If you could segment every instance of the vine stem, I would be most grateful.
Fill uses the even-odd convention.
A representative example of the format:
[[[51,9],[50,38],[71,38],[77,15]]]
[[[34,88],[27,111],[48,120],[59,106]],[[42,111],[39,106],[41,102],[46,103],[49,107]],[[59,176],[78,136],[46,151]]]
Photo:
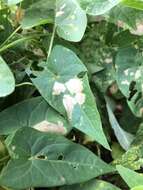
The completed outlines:
[[[16,33],[20,30],[21,26],[19,26],[19,27],[15,29],[13,33],[4,41],[0,47],[0,48],[4,46]]]
[[[23,37],[23,38],[16,40],[15,41],[3,46],[3,47],[0,48],[0,53],[1,53],[10,48],[22,42],[29,40],[34,40],[34,37],[36,37],[40,36],[38,37],[43,36],[47,36],[47,34],[36,34],[38,35],[34,34],[34,36]]]
[[[54,25],[52,34],[49,47],[48,54],[47,58],[49,58],[52,50],[54,40],[56,29],[56,25]]]
[[[25,85],[34,86],[32,83],[28,82],[22,82],[24,83],[17,84],[16,87],[20,87]]]

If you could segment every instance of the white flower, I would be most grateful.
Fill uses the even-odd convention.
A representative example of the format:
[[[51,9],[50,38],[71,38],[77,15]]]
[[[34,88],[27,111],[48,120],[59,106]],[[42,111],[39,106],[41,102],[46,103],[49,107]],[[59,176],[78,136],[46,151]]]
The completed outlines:
[[[64,127],[62,122],[60,121],[59,120],[57,124],[49,122],[45,120],[39,123],[32,127],[35,129],[42,132],[49,132],[53,133],[66,134],[66,129]]]
[[[60,95],[60,94],[65,92],[66,88],[65,88],[64,84],[57,82],[56,81],[53,87],[53,93],[51,94],[56,95]]]
[[[67,82],[65,84],[70,93],[72,94],[76,93],[74,94],[81,92],[82,92],[83,89],[83,85],[81,80],[77,78],[73,79],[71,79]]]
[[[83,93],[78,93],[75,95],[75,99],[78,104],[81,105],[85,102],[85,94]]]
[[[69,119],[73,118],[72,117],[72,114],[74,107],[76,103],[76,99],[75,101],[74,97],[72,97],[69,95],[64,95],[63,100],[63,104],[65,108]]]

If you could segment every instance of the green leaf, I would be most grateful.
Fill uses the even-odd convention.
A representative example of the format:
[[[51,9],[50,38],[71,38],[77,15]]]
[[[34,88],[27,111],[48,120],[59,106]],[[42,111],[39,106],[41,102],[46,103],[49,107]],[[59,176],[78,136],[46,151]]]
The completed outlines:
[[[115,142],[113,142],[111,149],[112,147],[112,153],[111,151],[112,157],[114,160],[121,158],[122,156],[125,152],[119,144]]]
[[[37,2],[33,4],[25,11],[25,15],[22,21],[22,27],[25,28],[29,28],[43,24],[50,23],[54,23],[57,29],[57,31],[58,35],[66,40],[76,42],[81,40],[84,34],[87,24],[87,20],[86,13],[82,10],[77,2],[77,0],[56,0],[58,1],[53,0],[53,1],[42,0],[39,2]]]
[[[143,175],[138,173],[134,171],[124,167],[120,165],[116,167],[118,168],[117,169],[119,173],[124,180],[128,185],[130,188],[134,188],[136,186],[143,185]]]
[[[15,5],[23,1],[24,0],[7,0],[7,4],[10,5]]]
[[[12,25],[7,16],[5,17],[1,12],[0,15],[0,44],[1,44],[10,36],[13,31]]]
[[[119,51],[116,58],[116,63],[115,61],[116,66],[117,82],[119,87],[121,91],[125,96],[128,100],[128,103],[133,113],[139,117],[143,116],[142,115],[143,100],[142,96],[142,92],[143,86],[142,87],[143,79],[143,63],[142,58],[143,58],[141,54],[137,49],[133,48],[126,48],[119,50]]]
[[[132,142],[131,146],[128,151],[123,154],[121,158],[114,161],[114,164],[118,165],[122,165],[131,169],[136,170],[140,170],[141,166],[142,168],[143,162],[143,125],[141,122],[141,125],[140,125],[136,135],[133,142]]]
[[[77,0],[58,0],[56,6],[56,13],[55,24],[57,28],[57,32],[59,36],[66,40],[71,41],[77,42],[81,40],[84,34],[87,24],[87,19],[86,14],[81,8],[77,2]]]
[[[51,106],[55,109],[60,113],[67,117],[72,126],[78,129],[91,137],[96,140],[105,147],[109,149],[109,145],[103,132],[99,113],[98,112],[94,98],[89,86],[87,77],[86,73],[87,71],[85,67],[76,55],[70,50],[61,46],[55,46],[52,52],[50,57],[44,67],[44,71],[35,72],[34,70],[32,74],[36,76],[31,78],[32,81],[41,94]]]
[[[61,188],[60,190],[74,190],[72,189],[77,190],[120,190],[119,188],[111,184],[101,180],[96,180],[94,179],[85,183],[71,186],[66,186]]]
[[[143,190],[143,186],[137,186],[131,189],[132,190]]]
[[[123,5],[133,8],[141,10],[143,10],[143,0],[122,0]]]
[[[23,128],[18,130],[8,144],[8,149],[11,156],[12,157],[7,166],[3,170],[0,177],[0,184],[9,188],[24,189],[32,187],[50,187],[64,185],[69,185],[86,181],[103,174],[114,171],[112,167],[108,165],[101,160],[94,154],[87,149],[80,145],[73,143],[62,136],[57,135],[53,134],[47,134],[39,132],[31,128]]]
[[[10,94],[14,91],[15,87],[15,80],[13,75],[11,71],[8,66],[2,58],[1,56],[0,58],[0,97],[4,97]]]
[[[108,0],[79,0],[81,4],[81,5],[86,11],[89,15],[100,15],[104,14],[109,11],[114,7],[119,4],[121,0],[110,0],[112,1]]]
[[[134,138],[135,137],[131,134],[123,130],[120,126],[117,120],[114,115],[112,108],[112,106],[113,102],[107,97],[105,98],[106,102],[106,105],[109,117],[109,120],[112,127],[114,131],[116,137],[118,141],[122,147],[123,149],[128,150]]]
[[[21,22],[23,28],[26,29],[36,26],[48,23],[50,23],[54,22],[54,9],[56,8],[55,5],[55,0],[49,1],[51,0],[41,0],[39,1],[34,3],[29,6],[31,7],[28,7],[25,11],[24,16]]]
[[[121,24],[121,27],[125,28],[129,28],[129,29],[131,28],[136,29],[136,23],[140,21],[142,21],[143,13],[143,11],[134,9],[129,7],[124,6],[121,4],[119,4],[119,5],[115,7],[110,11],[109,16],[110,16],[109,21],[114,22],[112,23],[118,24],[119,22],[119,27]]]
[[[37,97],[35,98],[29,99],[19,103],[13,106],[8,108],[0,113],[0,134],[2,135],[6,135],[10,134],[14,132],[18,129],[22,127],[34,127],[42,131],[51,131],[64,134],[68,132],[71,128],[67,121],[58,113],[52,108],[51,108],[45,100],[41,97]]]

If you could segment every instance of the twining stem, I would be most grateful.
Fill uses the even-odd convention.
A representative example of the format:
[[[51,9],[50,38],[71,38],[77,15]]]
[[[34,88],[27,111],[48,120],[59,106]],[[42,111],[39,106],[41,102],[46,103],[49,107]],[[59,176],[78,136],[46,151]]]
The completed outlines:
[[[20,26],[17,28],[16,29],[5,41],[1,44],[0,48],[4,46],[16,33],[20,30],[21,26]]]
[[[24,83],[17,84],[16,87],[20,87],[25,85],[34,86],[32,83],[28,82],[22,82]]]
[[[33,37],[26,37],[16,40],[15,41],[3,46],[3,47],[0,48],[0,53],[1,53],[6,50],[18,44],[27,40],[33,39]]]
[[[52,34],[49,47],[48,54],[47,58],[49,58],[52,50],[54,40],[56,29],[56,25],[54,25]]]
[[[0,163],[3,162],[9,158],[9,155],[6,156],[0,159]]]
[[[38,34],[36,35],[35,33],[34,35],[26,37],[24,37],[20,39],[14,41],[8,44],[7,44],[0,48],[0,53],[1,53],[10,48],[22,42],[29,40],[34,40],[34,37],[38,37],[50,35],[48,34]]]

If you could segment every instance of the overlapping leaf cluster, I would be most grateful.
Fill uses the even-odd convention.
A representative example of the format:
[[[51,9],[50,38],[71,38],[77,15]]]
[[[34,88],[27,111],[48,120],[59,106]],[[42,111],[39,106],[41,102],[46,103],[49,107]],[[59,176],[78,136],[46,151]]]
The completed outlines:
[[[95,189],[106,190],[132,189],[137,190],[143,188],[143,177],[142,173],[143,159],[142,121],[143,113],[143,46],[143,0],[0,0],[0,7],[0,187],[6,189],[25,189],[42,188],[64,190],[76,189],[91,190]]]

